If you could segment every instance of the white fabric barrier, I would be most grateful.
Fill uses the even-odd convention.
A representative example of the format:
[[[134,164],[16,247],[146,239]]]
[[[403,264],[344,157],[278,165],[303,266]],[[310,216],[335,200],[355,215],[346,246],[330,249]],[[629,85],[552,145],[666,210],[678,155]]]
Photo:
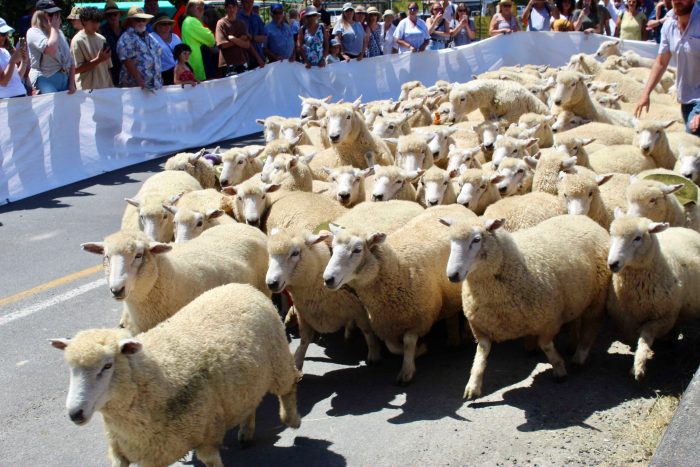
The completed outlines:
[[[581,52],[592,53],[607,37],[577,33],[517,33],[490,39],[454,49],[416,54],[391,55],[308,70],[299,64],[277,63],[234,77],[206,82],[194,87],[171,86],[153,93],[135,89],[109,89],[90,92],[63,93],[0,100],[0,148],[2,159],[0,170],[0,205],[14,201],[110,171],[189,148],[198,148],[219,141],[252,134],[262,129],[254,120],[272,115],[297,116],[301,107],[298,95],[320,97],[330,95],[350,101],[361,95],[364,101],[397,97],[402,83],[409,80],[419,80],[429,85],[439,79],[467,82],[473,75],[504,66],[523,64],[545,64],[560,66],[566,63],[571,54]],[[656,44],[625,41],[625,48],[647,57],[655,57]]]

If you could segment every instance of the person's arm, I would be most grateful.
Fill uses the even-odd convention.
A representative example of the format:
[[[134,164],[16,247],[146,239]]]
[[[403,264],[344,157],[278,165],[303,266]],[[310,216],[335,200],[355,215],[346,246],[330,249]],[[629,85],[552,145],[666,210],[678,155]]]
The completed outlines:
[[[362,48],[357,60],[360,62],[365,55],[368,48],[369,36],[372,32],[367,28],[363,26],[364,35],[363,38],[363,43]]]
[[[642,19],[641,26],[641,40],[643,41],[647,41],[648,37],[647,22],[646,16],[644,14]]]
[[[323,25],[323,55],[322,59],[319,64],[319,67],[324,67],[325,65],[325,57],[327,57],[329,52],[329,36],[328,29]],[[322,27],[320,24],[319,27]]]
[[[423,32],[424,36],[424,40],[423,44],[419,47],[418,52],[422,52],[426,49],[428,45],[430,40],[430,36],[427,31],[427,25],[419,19],[418,22],[419,26],[422,22],[422,27],[418,26]]]
[[[210,29],[205,26],[198,19],[192,23],[193,27],[189,31],[195,41],[208,47],[212,47],[216,44],[216,40],[213,34]]]
[[[258,18],[259,28],[260,31],[263,31],[263,34],[254,35],[253,40],[257,43],[263,44],[267,42],[267,37],[264,33],[264,24],[263,24],[261,19]]]
[[[466,26],[465,26],[467,34],[470,40],[474,40],[476,38],[476,34],[475,30],[471,27],[470,22],[470,21],[467,17],[466,22]]]
[[[301,26],[297,34],[297,51],[301,58],[304,65],[308,68],[310,68],[310,64],[307,57],[303,44],[304,34],[304,30]]]
[[[533,7],[534,7],[534,0],[529,0],[529,1],[522,14],[522,21],[524,24],[528,24],[530,15]]]
[[[59,45],[60,35],[60,28],[61,22],[60,15],[52,15],[50,22],[50,32],[46,46],[43,51],[43,53],[49,56],[53,57],[57,54]]]
[[[643,92],[638,101],[634,113],[636,118],[640,118],[644,109],[648,112],[650,103],[649,101],[649,97],[651,93],[657,86],[667,68],[672,56],[670,50],[664,50],[664,39],[662,36],[662,42],[660,49],[665,51],[659,53],[651,69],[647,83]]]
[[[265,63],[264,59],[258,54],[256,47],[251,47],[247,50],[251,55],[257,62],[260,68],[264,67]]]
[[[582,26],[585,18],[586,16],[585,10],[577,10],[574,14],[574,30],[577,31],[581,31]],[[578,17],[577,15],[578,12]]]
[[[76,69],[75,65],[71,65],[69,69],[69,73],[68,94],[70,95],[75,93],[77,88],[76,83],[75,77],[76,73]]]
[[[74,39],[71,44],[71,50],[76,66],[75,73],[85,73],[91,71],[101,63],[111,58],[111,53],[109,49],[105,50],[102,48],[95,57],[89,58],[81,46],[81,43]]]
[[[133,60],[128,58],[122,61],[127,71],[135,81],[138,87],[145,88],[145,83],[143,78],[137,68]]]
[[[616,23],[614,36],[616,37],[620,37],[622,15],[621,15],[619,16],[618,17]]]
[[[235,46],[242,47],[240,48],[248,49],[250,45],[250,42],[247,35],[242,35],[241,37],[237,37],[233,35],[227,35],[223,23],[218,22],[216,28],[215,38],[216,44],[219,48],[229,48]]]
[[[489,35],[492,36],[502,33],[501,29],[496,29],[496,26],[498,22],[497,14],[495,14],[491,19],[491,21],[489,27]]]
[[[599,7],[599,11],[602,12],[602,20],[603,30],[606,36],[611,36],[610,25],[609,23],[610,15],[607,9],[607,8],[600,9]]]
[[[16,49],[13,53],[5,70],[0,69],[0,86],[6,87],[16,69],[22,61],[22,55],[20,49]]]

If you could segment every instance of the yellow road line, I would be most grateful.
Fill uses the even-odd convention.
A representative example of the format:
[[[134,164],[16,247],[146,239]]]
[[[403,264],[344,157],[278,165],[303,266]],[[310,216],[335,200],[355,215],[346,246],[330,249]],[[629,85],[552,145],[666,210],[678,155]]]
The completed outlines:
[[[37,294],[57,287],[96,273],[102,270],[102,264],[90,268],[70,274],[16,294],[0,299],[0,306],[2,306],[19,301]]]

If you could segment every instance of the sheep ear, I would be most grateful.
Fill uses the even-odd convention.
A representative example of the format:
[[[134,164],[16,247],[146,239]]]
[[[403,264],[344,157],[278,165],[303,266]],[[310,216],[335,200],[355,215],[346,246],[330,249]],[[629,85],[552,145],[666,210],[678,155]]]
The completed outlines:
[[[566,172],[570,171],[575,168],[577,161],[577,157],[575,156],[574,156],[566,158],[561,164],[561,169]]]
[[[668,121],[663,121],[659,122],[664,129],[666,129],[668,128],[675,123],[673,120],[666,120]]]
[[[458,170],[456,169],[454,169],[447,173],[449,179],[453,179],[458,176]]]
[[[135,339],[123,339],[119,341],[119,348],[121,353],[125,355],[133,355],[141,351],[143,346],[141,342]]]
[[[214,219],[222,216],[226,213],[222,210],[220,209],[211,209],[206,212],[206,215],[207,219]]]
[[[328,103],[331,101],[332,97],[333,96],[330,95],[326,96],[326,97],[322,99],[322,102],[327,104]]]
[[[359,96],[352,104],[353,110],[358,111],[360,107],[361,103],[362,96]]]
[[[419,170],[411,171],[407,172],[407,176],[410,181],[412,182],[418,180],[425,172],[425,170],[421,169],[417,169]]]
[[[298,98],[303,102],[304,102],[306,98],[301,96],[302,95],[298,95]]]
[[[360,170],[360,173],[362,177],[366,177],[374,174],[375,168],[373,167],[368,167],[368,168]]]
[[[229,195],[236,195],[237,193],[236,188],[232,186],[225,186],[227,187],[222,187],[222,193]]]
[[[669,223],[663,222],[650,222],[648,226],[648,231],[650,234],[654,234],[662,232],[668,228],[669,228]]]
[[[306,154],[308,155],[302,157],[304,163],[308,165],[314,158],[317,154],[317,152],[313,152],[315,153]]]
[[[562,171],[561,170],[558,174],[558,179],[559,181],[563,181],[567,174],[566,172]]]
[[[665,185],[661,187],[661,191],[666,195],[668,195],[674,193],[679,190],[683,188],[685,186],[682,184],[675,184],[673,185]]]
[[[322,231],[317,234],[310,234],[306,236],[305,241],[305,246],[311,246],[318,243],[325,241],[333,237],[331,232],[326,231]]]
[[[539,138],[530,138],[524,142],[524,147],[528,148],[529,147],[539,142]]]
[[[625,214],[621,208],[620,207],[616,207],[614,211],[614,219],[619,219],[625,215]]]
[[[329,167],[325,166],[321,169],[328,175],[332,175],[331,174],[333,171],[333,169]]]
[[[612,179],[613,175],[612,173],[608,174],[605,174],[596,176],[596,183],[600,186]]]
[[[484,222],[485,227],[487,231],[492,232],[498,229],[504,225],[505,221],[505,219],[501,218],[497,219],[486,219]]]
[[[256,119],[256,123],[257,123],[264,126],[265,125],[265,121],[262,119]]]
[[[420,137],[421,135],[423,139],[426,143],[428,143],[437,136],[436,135],[436,134],[432,132],[427,132],[429,133],[419,133]]]
[[[70,339],[62,338],[57,338],[55,339],[49,339],[51,346],[57,349],[61,350],[65,350],[65,349],[68,345],[70,343]]]
[[[442,217],[438,219],[439,222],[444,225],[449,227],[449,226],[453,225],[454,221],[452,219],[448,218],[442,218]]]
[[[307,125],[310,120],[311,120],[310,117],[305,117],[307,118],[303,118],[300,123],[301,126]]]
[[[248,146],[246,152],[246,156],[249,158],[254,158],[258,156],[265,148],[265,146],[259,145],[251,145],[253,146]]]
[[[372,249],[374,247],[384,242],[386,238],[386,233],[376,232],[368,235],[366,241],[368,248]]]
[[[274,192],[280,189],[281,188],[281,184],[265,184],[263,188],[263,190],[267,193]]]
[[[86,243],[82,243],[81,246],[82,250],[95,254],[103,255],[104,253],[104,243],[102,242],[90,242]]]
[[[295,157],[292,157],[288,160],[286,165],[288,170],[289,169],[296,167],[298,164],[298,157],[294,156]]]
[[[160,254],[165,253],[171,250],[172,246],[168,244],[157,242],[151,242],[149,245],[149,249],[150,253],[155,254]]]
[[[174,204],[183,196],[185,192],[183,191],[171,196],[168,200],[170,204]]]
[[[592,143],[597,139],[595,138],[581,138],[582,145],[584,146],[588,145]]]
[[[176,215],[178,210],[177,207],[176,207],[172,205],[163,203],[162,206],[164,209],[173,215]]]
[[[535,170],[537,166],[539,161],[536,159],[530,156],[525,156],[524,159],[525,163],[527,164],[530,169]]]
[[[320,120],[312,120],[308,122],[308,126],[311,127],[321,127],[323,126],[323,122]]]
[[[129,204],[137,208],[141,207],[140,206],[140,202],[134,198],[125,198],[125,201]]]
[[[499,183],[504,180],[504,176],[500,174],[496,173],[494,173],[489,177],[489,181],[491,184],[495,184]]]
[[[329,223],[329,230],[331,231],[332,235],[337,235],[343,232],[344,228],[339,225],[333,223]]]
[[[293,147],[297,145],[301,139],[299,135],[295,136],[292,139],[288,140],[289,144]]]
[[[398,138],[393,138],[394,137],[390,138],[383,138],[385,142],[391,143],[394,144],[398,144]]]
[[[195,163],[205,154],[206,150],[205,148],[201,148],[197,153],[189,155],[188,157],[188,161],[193,164]]]

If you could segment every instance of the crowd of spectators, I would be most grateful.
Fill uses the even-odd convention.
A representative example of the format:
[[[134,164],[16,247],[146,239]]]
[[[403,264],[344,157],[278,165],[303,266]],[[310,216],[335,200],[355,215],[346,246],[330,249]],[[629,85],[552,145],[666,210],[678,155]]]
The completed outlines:
[[[277,3],[270,7],[270,21],[265,25],[253,0],[224,0],[225,15],[219,19],[215,8],[207,8],[203,0],[177,0],[174,18],[158,10],[158,0],[144,0],[143,8],[133,6],[124,12],[114,0],[108,0],[103,9],[74,7],[66,18],[72,27],[63,27],[60,8],[51,0],[28,0],[28,14],[20,19],[16,31],[0,17],[0,98],[66,91],[71,94],[77,89],[89,90],[112,87],[139,87],[150,90],[173,84],[195,84],[205,80],[235,75],[278,61],[299,62],[308,68],[395,53],[413,53],[467,44],[476,39],[476,29],[467,4],[441,0],[427,3],[429,16],[423,21],[417,2],[409,3],[407,14],[346,3],[335,24],[331,26],[331,14],[316,0],[300,12]],[[579,31],[612,35],[626,39],[645,40],[659,30],[672,6],[670,0],[661,0],[655,5],[649,0],[580,0],[530,0],[519,19],[512,0],[500,0],[489,24],[489,35],[510,34],[524,29],[530,31]],[[73,33],[70,42],[66,36],[67,30]]]

